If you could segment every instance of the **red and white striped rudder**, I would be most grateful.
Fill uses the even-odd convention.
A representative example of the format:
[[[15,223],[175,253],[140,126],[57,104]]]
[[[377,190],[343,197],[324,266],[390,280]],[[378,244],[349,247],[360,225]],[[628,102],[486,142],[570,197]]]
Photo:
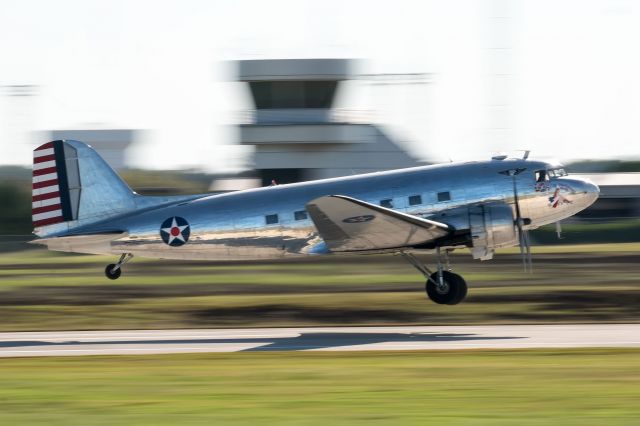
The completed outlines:
[[[42,145],[34,150],[32,188],[32,220],[35,228],[71,220],[73,219],[69,197],[69,184],[67,177],[63,141],[54,141]]]

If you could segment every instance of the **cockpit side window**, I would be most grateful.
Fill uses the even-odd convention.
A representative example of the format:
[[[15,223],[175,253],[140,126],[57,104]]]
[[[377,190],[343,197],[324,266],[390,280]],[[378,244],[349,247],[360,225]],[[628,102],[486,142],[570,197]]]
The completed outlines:
[[[543,183],[546,181],[548,181],[548,176],[546,170],[539,170],[535,172],[535,175],[536,183]]]

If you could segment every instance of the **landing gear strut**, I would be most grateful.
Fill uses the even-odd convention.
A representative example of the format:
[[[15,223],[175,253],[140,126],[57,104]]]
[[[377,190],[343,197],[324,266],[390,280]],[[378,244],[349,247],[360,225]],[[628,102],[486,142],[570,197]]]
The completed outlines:
[[[133,255],[129,253],[123,253],[120,258],[116,264],[111,264],[107,265],[105,269],[105,273],[106,277],[112,280],[116,280],[121,276],[122,270],[122,266],[126,263],[133,258]]]
[[[467,286],[465,281],[461,276],[450,271],[448,255],[448,250],[444,254],[446,266],[446,271],[443,265],[439,246],[437,249],[437,271],[433,272],[423,263],[411,253],[405,252],[399,253],[428,279],[425,284],[425,289],[428,296],[434,303],[453,305],[460,303],[467,296]]]

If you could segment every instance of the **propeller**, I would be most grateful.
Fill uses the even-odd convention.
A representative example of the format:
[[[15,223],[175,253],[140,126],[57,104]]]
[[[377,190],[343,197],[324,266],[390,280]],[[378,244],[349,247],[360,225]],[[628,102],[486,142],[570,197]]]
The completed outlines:
[[[526,170],[526,168],[509,169],[500,173],[511,176],[513,184],[514,201],[516,213],[516,217],[514,223],[518,231],[520,252],[523,260],[523,268],[525,272],[532,273],[532,258],[530,246],[530,241],[528,231],[524,229],[524,225],[527,225],[531,223],[530,219],[522,217],[519,201],[516,178],[516,176]]]
[[[556,227],[556,231],[557,237],[558,239],[562,239],[562,230],[561,223],[562,222],[558,221],[555,223]]]

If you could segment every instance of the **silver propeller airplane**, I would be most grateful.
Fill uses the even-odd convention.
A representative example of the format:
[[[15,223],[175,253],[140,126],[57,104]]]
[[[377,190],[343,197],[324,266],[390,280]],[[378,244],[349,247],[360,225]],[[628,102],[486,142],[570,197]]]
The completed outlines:
[[[591,182],[568,177],[561,165],[537,161],[500,156],[484,161],[434,165],[307,182],[266,187],[227,193],[184,196],[142,196],[134,192],[90,146],[78,141],[57,140],[34,149],[33,184],[33,222],[37,239],[32,241],[57,251],[120,255],[118,262],[106,266],[105,275],[112,280],[120,277],[124,264],[134,256],[173,259],[230,260],[277,259],[315,255],[399,253],[426,277],[426,292],[430,299],[439,304],[457,304],[467,295],[467,285],[463,278],[449,269],[448,253],[454,249],[469,248],[473,259],[490,260],[496,248],[519,245],[525,266],[530,268],[531,258],[527,231],[571,216],[591,205],[598,198],[599,188]],[[420,252],[436,252],[437,267],[434,272],[414,256]]]

